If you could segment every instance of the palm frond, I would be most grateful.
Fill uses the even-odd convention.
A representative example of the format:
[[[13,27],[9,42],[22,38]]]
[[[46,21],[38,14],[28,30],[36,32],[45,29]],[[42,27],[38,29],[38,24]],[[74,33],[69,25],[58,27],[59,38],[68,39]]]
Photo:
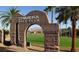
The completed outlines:
[[[5,28],[6,26],[7,28],[10,23],[10,21],[13,16],[14,15],[20,11],[16,9],[18,8],[12,7],[12,8],[8,8],[10,9],[4,13],[0,14],[1,18],[0,16],[0,19],[2,19],[1,24],[3,25],[1,26]]]

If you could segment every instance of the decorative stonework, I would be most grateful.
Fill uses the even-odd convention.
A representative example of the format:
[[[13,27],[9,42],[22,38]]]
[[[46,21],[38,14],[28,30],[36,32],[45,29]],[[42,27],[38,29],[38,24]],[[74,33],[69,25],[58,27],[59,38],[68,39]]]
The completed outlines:
[[[14,45],[22,46],[23,47],[27,47],[26,44],[26,38],[25,40],[24,36],[27,32],[28,29],[31,25],[36,24],[40,25],[42,27],[45,38],[44,49],[45,47],[44,51],[58,51],[59,49],[59,43],[58,45],[59,41],[59,29],[58,24],[49,24],[48,19],[48,18],[45,12],[41,11],[33,11],[24,16],[20,15],[19,13],[14,16],[13,17],[11,21],[10,33],[11,39],[11,43]]]

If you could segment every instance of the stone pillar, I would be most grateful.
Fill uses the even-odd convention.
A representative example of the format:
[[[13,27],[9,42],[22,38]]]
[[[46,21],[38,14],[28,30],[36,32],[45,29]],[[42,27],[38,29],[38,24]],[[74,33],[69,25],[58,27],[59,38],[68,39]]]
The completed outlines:
[[[58,41],[58,37],[57,34],[46,34],[45,47],[45,51],[51,51],[56,52],[54,51],[59,51]]]
[[[24,39],[25,34],[24,36],[25,33],[26,35],[25,28],[26,28],[24,23],[19,23],[18,26],[18,40],[19,46],[24,47],[26,47],[26,41],[25,40],[27,39]]]
[[[15,23],[11,23],[10,30],[10,35],[11,43],[12,45],[16,45],[16,24]]]
[[[58,32],[59,34],[58,30],[58,26],[53,24],[48,26],[46,31],[45,32],[45,51],[52,52],[50,51],[55,52],[59,51],[59,36]],[[52,27],[52,25],[53,25],[53,26]]]
[[[0,30],[0,43],[2,43],[2,30]]]
[[[1,35],[1,39],[0,42],[4,44],[5,40],[5,30],[3,28],[2,33],[3,34],[0,34]]]

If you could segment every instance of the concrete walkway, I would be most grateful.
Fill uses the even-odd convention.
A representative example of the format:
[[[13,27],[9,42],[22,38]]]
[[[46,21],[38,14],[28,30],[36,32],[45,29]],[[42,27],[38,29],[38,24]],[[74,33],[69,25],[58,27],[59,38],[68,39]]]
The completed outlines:
[[[43,52],[44,50],[44,48],[42,47],[36,46],[32,46],[25,48],[12,45],[13,46],[6,46],[0,43],[0,52]],[[62,48],[61,47],[60,52],[70,52],[70,49],[72,48]],[[79,52],[79,48],[76,48],[76,51]]]
[[[19,47],[12,45],[14,46],[6,46],[0,43],[0,52],[39,52],[44,51],[44,48],[35,46],[33,46],[26,48]]]

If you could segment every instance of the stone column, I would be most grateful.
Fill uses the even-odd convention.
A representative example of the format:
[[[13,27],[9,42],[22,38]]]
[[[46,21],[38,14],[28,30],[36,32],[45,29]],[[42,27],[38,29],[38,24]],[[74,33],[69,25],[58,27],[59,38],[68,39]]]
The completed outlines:
[[[5,33],[3,29],[0,31],[0,43],[4,43],[5,37]]]
[[[16,45],[16,23],[11,23],[10,30],[10,35],[11,43],[12,45]]]
[[[54,26],[49,25],[46,29],[48,30],[45,30],[45,51],[52,52],[50,51],[55,52],[59,51],[59,37],[58,32],[59,34],[58,29],[58,27],[56,25],[52,24]],[[55,26],[56,26],[56,27],[55,28]]]
[[[27,34],[25,32],[25,28],[26,28],[24,23],[19,23],[18,30],[18,40],[19,46],[24,47],[26,47],[26,42],[24,38],[24,34]]]
[[[0,43],[2,43],[2,30],[0,30]]]
[[[45,51],[51,51],[56,52],[54,51],[59,51],[58,40],[58,36],[56,35],[55,37],[55,34],[46,34],[46,38],[45,45]]]

